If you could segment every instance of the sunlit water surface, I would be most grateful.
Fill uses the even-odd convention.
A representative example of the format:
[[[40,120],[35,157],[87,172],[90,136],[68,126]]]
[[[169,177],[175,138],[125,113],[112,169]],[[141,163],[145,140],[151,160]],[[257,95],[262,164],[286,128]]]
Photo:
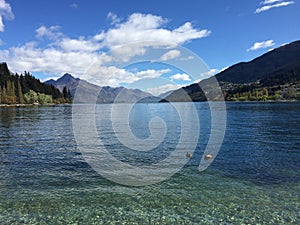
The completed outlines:
[[[210,134],[210,112],[207,103],[196,103],[201,129],[197,148],[189,163],[179,172],[169,179],[161,183],[142,187],[123,186],[112,182],[100,176],[85,161],[75,141],[72,129],[72,106],[38,107],[0,107],[0,224],[300,224],[300,173],[300,103],[227,103],[227,125],[224,143],[212,165],[202,173],[198,172],[198,166]],[[118,159],[135,165],[156,163],[167,156],[177,143],[180,136],[180,118],[174,109],[168,104],[136,104],[130,117],[131,131],[139,138],[145,138],[149,134],[148,123],[152,116],[160,116],[165,120],[168,130],[164,142],[153,151],[145,152],[137,152],[124,147],[115,136],[107,114],[112,105],[97,105],[96,123],[99,135],[108,150]],[[188,109],[192,103],[179,103]]]

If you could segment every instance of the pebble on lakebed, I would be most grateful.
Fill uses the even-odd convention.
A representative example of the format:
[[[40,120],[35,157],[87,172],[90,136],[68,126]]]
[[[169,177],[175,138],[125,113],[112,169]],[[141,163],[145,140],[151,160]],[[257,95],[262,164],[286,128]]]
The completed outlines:
[[[204,158],[206,160],[211,160],[213,156],[210,154],[206,154]]]
[[[192,153],[187,152],[186,155],[187,158],[191,158],[192,157]]]

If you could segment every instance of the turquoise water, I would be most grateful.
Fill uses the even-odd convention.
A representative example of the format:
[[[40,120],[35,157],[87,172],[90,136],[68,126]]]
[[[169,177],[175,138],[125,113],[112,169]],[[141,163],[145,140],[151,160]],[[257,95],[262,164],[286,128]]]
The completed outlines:
[[[72,129],[72,110],[70,106],[48,107],[0,108],[0,224],[300,224],[300,205],[300,177],[299,173],[300,163],[300,103],[227,103],[228,118],[226,133],[223,145],[216,159],[208,169],[200,173],[197,168],[209,136],[210,124],[210,112],[206,103],[197,103],[201,127],[198,146],[189,163],[179,172],[164,182],[144,187],[134,187],[118,185],[100,176],[85,161],[76,144]],[[135,119],[148,118],[147,111],[156,112],[166,119],[171,131],[167,133],[165,142],[149,155],[127,151],[111,133],[109,123],[101,127],[99,121],[110,121],[103,117],[99,117],[97,128],[114,155],[130,163],[143,163],[156,162],[162,157],[166,157],[178,137],[178,115],[169,108],[168,104],[141,104],[135,108],[132,124],[135,125]],[[141,124],[132,132],[137,136],[143,136],[139,129],[147,124]],[[101,105],[96,109],[103,113],[109,105]],[[148,130],[144,129],[145,135],[149,134]]]

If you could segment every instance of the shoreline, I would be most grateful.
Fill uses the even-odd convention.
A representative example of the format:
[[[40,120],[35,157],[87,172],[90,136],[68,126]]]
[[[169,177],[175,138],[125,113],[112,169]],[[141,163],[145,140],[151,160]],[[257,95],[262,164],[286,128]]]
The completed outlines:
[[[248,103],[252,102],[257,103],[274,103],[279,102],[277,103],[292,102],[300,102],[300,100],[294,99],[290,100],[284,99],[280,100],[272,100],[256,101],[251,101],[247,100],[243,101],[236,100],[238,101],[231,101],[229,100],[224,102],[243,102]]]
[[[66,103],[62,104],[56,104],[52,103],[50,104],[0,104],[0,107],[24,107],[39,106],[49,106],[62,105],[66,105]]]
[[[65,105],[69,106],[73,104],[74,103],[64,103],[58,104],[52,103],[50,104],[0,104],[0,108],[5,107],[31,107],[35,106],[40,107],[57,106],[61,106]],[[300,102],[300,100],[292,99],[294,100],[275,100],[257,101],[223,101],[226,103],[295,103]],[[180,102],[175,101],[170,103],[189,103],[186,101]],[[159,103],[157,104],[163,103],[167,103],[165,102],[148,102],[151,103]],[[111,102],[113,103],[104,103],[105,104],[118,104],[120,103],[115,103]],[[191,103],[195,103],[199,101],[192,102],[194,101],[188,101]],[[213,102],[219,102],[217,101],[210,101]],[[145,102],[143,103],[147,104],[149,103]],[[204,102],[209,102],[207,101],[201,101]],[[100,103],[100,105],[103,104],[103,103]],[[129,102],[128,104],[130,104]]]

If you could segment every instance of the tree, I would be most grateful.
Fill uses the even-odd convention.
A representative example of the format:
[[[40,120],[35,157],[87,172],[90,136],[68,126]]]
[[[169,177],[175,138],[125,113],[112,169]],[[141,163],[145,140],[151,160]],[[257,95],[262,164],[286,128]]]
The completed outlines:
[[[264,94],[267,98],[269,95],[268,90],[269,89],[265,88],[263,90],[263,96]]]
[[[255,97],[257,101],[259,97],[259,95],[258,90],[255,90]]]
[[[1,95],[2,99],[2,103],[4,104],[7,104],[8,102],[7,101],[7,97],[6,90],[5,86],[3,86],[2,91],[2,97]]]
[[[32,90],[29,91],[29,92],[24,95],[24,98],[26,102],[27,103],[31,104],[38,103],[38,96],[36,92]]]
[[[51,95],[53,99],[63,99],[63,94],[57,88],[52,85],[44,84],[40,80],[36,78],[26,71],[22,74],[14,74],[10,72],[8,68],[6,63],[0,63],[0,75],[1,97],[1,103],[8,104],[12,104],[25,102],[24,95],[31,90],[37,93],[43,93],[46,95]],[[69,95],[68,90],[66,90],[65,95],[67,96]],[[20,82],[20,87],[19,85]]]
[[[20,81],[19,79],[17,82],[18,96],[18,103],[23,104],[24,104],[24,97],[21,86]]]
[[[0,85],[0,104],[2,104],[2,87]]]
[[[52,97],[51,95],[47,95],[42,93],[38,93],[38,102],[41,104],[48,104],[52,103]]]
[[[6,84],[7,98],[7,103],[10,104],[15,104],[16,102],[15,87],[14,82],[10,80],[8,80]]]
[[[67,96],[67,87],[65,85],[63,88],[63,96],[66,100]]]
[[[296,96],[296,92],[294,87],[293,86],[289,86],[287,89],[286,96],[286,98],[295,98]]]

